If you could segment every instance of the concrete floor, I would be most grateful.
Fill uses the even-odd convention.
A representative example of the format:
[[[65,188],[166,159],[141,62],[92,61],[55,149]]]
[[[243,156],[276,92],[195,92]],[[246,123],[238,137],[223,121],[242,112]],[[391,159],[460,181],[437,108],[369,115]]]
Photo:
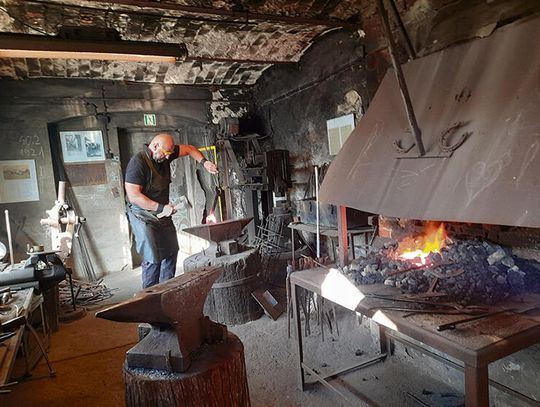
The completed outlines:
[[[125,352],[136,343],[136,324],[118,323],[94,318],[95,309],[79,320],[61,325],[60,330],[53,335],[49,356],[57,373],[56,377],[50,378],[45,364],[42,360],[32,373],[31,377],[14,386],[11,394],[0,395],[0,406],[80,407],[95,406],[104,407],[124,405],[122,371]],[[228,328],[240,337],[244,345],[251,401],[253,407],[331,406],[336,407],[348,405],[334,393],[318,384],[309,387],[307,391],[301,393],[297,388],[297,373],[294,362],[294,342],[287,339],[287,319],[283,314],[278,321],[273,321],[266,316],[246,324]],[[357,406],[367,405],[354,396],[359,396],[357,388],[370,395],[369,404],[386,407],[422,405],[414,401],[407,391],[432,406],[459,406],[462,401],[460,394],[453,389],[420,372],[416,366],[391,357],[387,362],[342,376],[334,381]],[[308,355],[306,360],[321,372],[334,370],[375,355],[376,351],[367,326],[358,324],[357,319],[349,313],[342,312],[339,317],[340,323],[340,336],[326,334],[326,340],[322,343],[317,325],[312,321],[313,333],[305,342]],[[129,297],[140,288],[140,272],[123,272],[109,277],[106,282],[107,286],[121,288],[109,302],[117,302]]]

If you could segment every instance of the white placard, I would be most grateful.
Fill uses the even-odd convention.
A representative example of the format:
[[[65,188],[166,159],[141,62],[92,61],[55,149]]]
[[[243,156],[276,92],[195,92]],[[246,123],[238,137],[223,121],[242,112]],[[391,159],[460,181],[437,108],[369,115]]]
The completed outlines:
[[[89,131],[78,131],[60,132],[60,136],[64,163],[99,161],[105,160],[104,148],[103,143],[103,139],[101,130],[91,130]]]
[[[338,117],[333,119],[327,120],[327,131],[328,135],[329,151],[330,155],[336,155],[339,151],[349,136],[352,132],[355,126],[354,119],[354,114],[349,114],[347,115]]]
[[[34,160],[6,160],[0,162],[0,203],[28,202],[29,201],[39,201],[39,193],[37,181],[36,169]]]

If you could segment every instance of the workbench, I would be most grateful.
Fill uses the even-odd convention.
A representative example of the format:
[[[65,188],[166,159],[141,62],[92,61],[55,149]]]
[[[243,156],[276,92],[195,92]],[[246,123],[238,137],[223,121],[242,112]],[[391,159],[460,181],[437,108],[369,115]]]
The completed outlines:
[[[27,374],[38,360],[29,348],[26,336],[27,334],[25,324],[15,330],[15,335],[8,339],[0,343],[0,385],[6,384],[10,378],[11,374],[19,348],[23,345],[25,346],[25,360]],[[23,316],[29,320],[33,312],[39,307],[40,313],[41,323],[45,325],[43,329],[47,345],[49,332],[46,322],[43,306],[43,297],[40,295],[35,296],[33,287],[13,292],[14,298],[9,304],[14,310],[6,318],[11,319],[17,316]]]
[[[493,385],[511,394],[526,398],[526,396],[488,378],[488,364],[540,342],[540,314],[537,309],[530,313],[522,314],[507,312],[458,326],[453,330],[437,332],[437,326],[468,317],[463,315],[435,315],[417,314],[404,318],[405,312],[387,310],[383,308],[389,305],[389,301],[368,297],[374,294],[388,296],[400,296],[399,289],[380,284],[356,286],[337,270],[323,267],[294,272],[290,276],[291,291],[297,355],[296,362],[298,373],[299,388],[304,391],[306,372],[323,384],[342,396],[345,396],[326,379],[330,377],[319,374],[304,362],[299,296],[301,288],[307,290],[357,313],[372,319],[379,326],[380,342],[380,355],[353,368],[363,367],[378,361],[384,361],[389,351],[389,338],[408,337],[450,356],[463,363],[465,378],[465,402],[467,407],[485,407],[489,405],[489,384]],[[514,303],[509,302],[494,307],[494,311],[517,307],[521,309],[540,303],[540,295],[531,294],[523,297],[524,302]],[[344,372],[333,372],[332,377]]]

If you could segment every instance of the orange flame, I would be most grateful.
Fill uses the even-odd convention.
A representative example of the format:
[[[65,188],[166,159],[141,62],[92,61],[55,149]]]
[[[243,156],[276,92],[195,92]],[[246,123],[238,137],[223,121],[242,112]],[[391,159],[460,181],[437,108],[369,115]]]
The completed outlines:
[[[438,253],[442,248],[446,246],[446,242],[447,234],[445,228],[444,223],[431,222],[427,222],[422,233],[422,234],[406,238],[400,242],[397,251],[397,256],[402,259],[414,260],[414,263],[418,265],[422,265],[426,264],[426,258],[431,252]]]
[[[217,219],[214,212],[212,211],[206,218],[206,223],[217,223]]]

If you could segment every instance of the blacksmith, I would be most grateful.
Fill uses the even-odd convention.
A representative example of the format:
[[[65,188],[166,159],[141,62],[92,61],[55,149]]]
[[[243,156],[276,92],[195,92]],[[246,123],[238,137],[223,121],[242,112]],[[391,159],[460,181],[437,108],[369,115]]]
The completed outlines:
[[[177,211],[174,206],[169,200],[169,185],[171,181],[170,163],[180,157],[189,156],[202,164],[206,171],[212,174],[217,174],[217,169],[214,163],[207,160],[197,148],[191,145],[175,145],[172,135],[165,133],[160,133],[153,138],[149,145],[145,145],[142,151],[133,156],[128,164],[125,179],[125,188],[127,197],[128,217],[136,242],[137,251],[143,257],[142,268],[143,289],[175,277],[177,255],[179,249],[176,232],[171,216]]]

